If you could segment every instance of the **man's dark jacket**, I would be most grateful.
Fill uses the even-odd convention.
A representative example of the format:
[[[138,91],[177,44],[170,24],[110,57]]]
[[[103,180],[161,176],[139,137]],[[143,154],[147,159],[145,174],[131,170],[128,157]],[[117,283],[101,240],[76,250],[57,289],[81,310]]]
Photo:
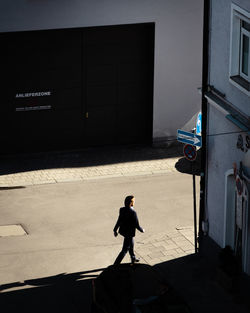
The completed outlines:
[[[143,229],[140,227],[137,215],[133,208],[127,207],[121,207],[120,210],[119,216],[116,224],[114,228],[114,232],[118,232],[117,231],[119,227],[119,232],[122,236],[127,237],[134,237],[136,229],[137,229],[141,232],[143,232]]]

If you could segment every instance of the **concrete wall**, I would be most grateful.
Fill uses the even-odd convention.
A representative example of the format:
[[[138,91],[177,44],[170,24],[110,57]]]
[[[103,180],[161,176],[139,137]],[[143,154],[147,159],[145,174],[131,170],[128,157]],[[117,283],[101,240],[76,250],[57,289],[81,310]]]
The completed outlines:
[[[203,1],[197,0],[186,1],[182,0],[98,0],[73,0],[69,1],[63,0],[11,0],[1,0],[0,5],[0,32],[24,31],[28,30],[51,29],[109,25],[151,22],[155,22],[155,58],[153,136],[155,139],[176,137],[176,130],[186,123],[200,108],[200,97],[196,89],[201,86],[202,29]]]

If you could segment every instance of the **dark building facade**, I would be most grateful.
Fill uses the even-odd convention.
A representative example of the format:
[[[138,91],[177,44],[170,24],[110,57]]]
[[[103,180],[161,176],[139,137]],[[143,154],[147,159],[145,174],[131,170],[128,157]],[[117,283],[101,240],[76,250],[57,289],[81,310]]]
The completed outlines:
[[[2,102],[0,107],[1,121],[1,138],[2,152],[14,152],[43,151],[59,149],[73,149],[96,145],[141,143],[152,142],[153,108],[154,39],[154,23],[142,23],[129,25],[34,31],[6,33],[0,35],[1,41],[1,70],[2,82],[1,86]]]

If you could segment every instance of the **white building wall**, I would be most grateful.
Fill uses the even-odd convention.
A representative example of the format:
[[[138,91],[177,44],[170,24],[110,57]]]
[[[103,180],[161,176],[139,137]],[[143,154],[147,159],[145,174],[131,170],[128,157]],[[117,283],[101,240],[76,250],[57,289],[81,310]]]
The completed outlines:
[[[221,246],[223,245],[224,225],[224,209],[225,187],[225,172],[233,168],[233,163],[236,162],[238,167],[244,156],[244,152],[236,147],[238,136],[242,131],[231,122],[225,118],[225,115],[218,108],[213,105],[209,105],[208,122],[208,129],[207,133],[208,137],[207,182],[207,194],[206,211],[209,221],[209,236],[212,238]],[[231,6],[232,2],[250,12],[250,0],[237,0],[233,1],[229,0],[211,0],[210,25],[209,69],[209,84],[215,87],[216,89],[225,94],[225,98],[235,106],[248,115],[250,115],[250,97],[231,84],[229,80],[230,48],[231,10]]]
[[[242,111],[249,115],[250,115],[250,98],[229,81],[230,47],[231,14],[231,4],[233,3],[243,8],[250,13],[250,0],[238,0],[234,1],[228,0],[211,0],[211,11],[210,44],[209,55],[210,53],[210,72],[209,83],[226,95],[227,100],[234,104],[236,106]]]
[[[157,139],[171,139],[176,137],[176,129],[184,125],[200,108],[200,97],[196,89],[201,86],[202,29],[203,1],[197,0],[191,0],[187,2],[182,0],[101,0],[73,0],[69,1],[63,0],[44,1],[40,0],[33,1],[23,0],[1,0],[0,5],[0,32],[24,31],[29,30],[52,29],[82,27],[112,25],[151,22],[155,22],[155,61],[154,86],[153,137]]]
[[[224,114],[216,108],[213,104],[209,104],[208,136],[207,138],[208,148],[208,156],[207,160],[208,166],[207,195],[207,212],[209,223],[209,236],[222,247],[223,245],[223,238],[225,230],[224,227],[224,212],[225,190],[225,175],[228,170],[233,168],[234,161],[239,167],[239,160],[243,160],[244,152],[237,148],[237,140],[240,129],[232,124],[229,120],[227,120]]]

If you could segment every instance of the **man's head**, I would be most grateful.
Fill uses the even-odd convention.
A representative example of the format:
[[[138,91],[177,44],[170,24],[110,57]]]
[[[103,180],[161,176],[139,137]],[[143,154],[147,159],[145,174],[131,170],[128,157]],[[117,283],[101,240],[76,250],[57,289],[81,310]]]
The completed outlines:
[[[125,207],[130,207],[134,206],[135,201],[135,197],[132,195],[130,195],[126,197],[124,203]]]

